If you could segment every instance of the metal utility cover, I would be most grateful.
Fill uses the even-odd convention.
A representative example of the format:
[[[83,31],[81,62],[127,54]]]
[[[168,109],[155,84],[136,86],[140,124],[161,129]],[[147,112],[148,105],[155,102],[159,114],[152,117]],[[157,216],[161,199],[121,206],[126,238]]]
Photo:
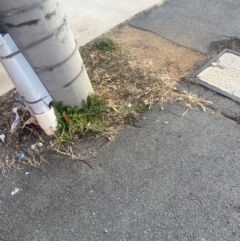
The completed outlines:
[[[207,87],[219,93],[239,102],[240,102],[240,53],[229,49],[225,49],[212,59],[205,64],[202,68],[194,73],[191,77],[191,79],[197,82],[202,85]]]

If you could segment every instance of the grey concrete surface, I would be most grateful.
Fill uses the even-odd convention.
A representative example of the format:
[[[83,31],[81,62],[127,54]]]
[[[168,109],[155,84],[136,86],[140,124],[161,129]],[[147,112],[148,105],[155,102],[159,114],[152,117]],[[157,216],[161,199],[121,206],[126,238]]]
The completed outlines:
[[[209,52],[212,43],[218,41],[227,40],[229,39],[223,36],[236,37],[240,37],[240,21],[239,14],[240,4],[239,0],[213,0],[205,1],[181,0],[183,1],[175,0],[166,0],[162,6],[154,8],[150,11],[148,11],[134,18],[130,23],[133,26],[153,32],[180,45],[185,46],[206,54]]]
[[[79,46],[82,46],[91,41],[102,34],[110,30],[117,25],[123,22],[132,17],[136,14],[142,11],[155,5],[160,5],[166,0],[113,0],[115,1],[109,0],[97,0],[93,1],[85,0],[70,0],[66,1],[62,0],[58,0],[61,4],[63,9],[66,13],[69,24],[77,41]]]
[[[0,96],[1,96],[9,91],[14,88],[13,84],[10,79],[7,73],[3,67],[1,63],[0,64]]]
[[[198,111],[190,111],[182,118],[185,108],[180,104],[176,103],[172,105],[166,105],[164,112],[156,108],[143,115],[143,120],[138,123],[139,128],[129,127],[118,137],[116,141],[99,153],[98,157],[91,161],[92,169],[80,163],[73,163],[66,158],[52,153],[47,154],[52,166],[46,167],[47,174],[37,169],[25,170],[7,178],[0,177],[0,241],[19,240],[33,240],[37,241],[50,240],[79,240],[83,241],[96,240],[134,240],[138,241],[157,240],[166,240],[177,241],[184,240],[195,241],[199,240],[236,241],[240,239],[239,221],[240,223],[240,194],[239,179],[240,173],[239,150],[240,138],[239,125],[235,122],[215,113]],[[19,192],[12,196],[11,192],[16,188],[20,188]]]
[[[105,1],[99,0],[92,1],[86,0],[70,0],[66,1],[62,0],[58,0],[61,5],[63,10],[66,14],[69,25],[79,46],[82,46],[121,23],[138,13],[142,11],[155,5],[161,5],[165,0],[147,0],[149,1],[141,0],[103,0]],[[2,66],[0,66],[0,96],[12,89],[13,85],[11,81]]]

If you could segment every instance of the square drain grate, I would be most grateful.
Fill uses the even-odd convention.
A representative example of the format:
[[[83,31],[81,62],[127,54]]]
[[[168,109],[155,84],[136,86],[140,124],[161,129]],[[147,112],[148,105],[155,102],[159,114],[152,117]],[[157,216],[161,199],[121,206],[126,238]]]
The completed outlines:
[[[212,59],[205,64],[202,68],[194,73],[191,77],[191,79],[202,85],[211,89],[236,101],[240,102],[240,53],[229,49],[225,49]]]

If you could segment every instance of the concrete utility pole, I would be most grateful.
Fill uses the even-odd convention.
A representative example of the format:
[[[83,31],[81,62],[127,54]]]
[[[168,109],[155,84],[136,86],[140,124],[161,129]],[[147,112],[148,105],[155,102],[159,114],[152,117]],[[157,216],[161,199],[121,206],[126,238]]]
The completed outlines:
[[[0,15],[1,25],[0,29],[10,34],[10,35],[41,81],[53,98],[54,102],[62,101],[64,105],[72,105],[81,107],[82,103],[93,90],[75,41],[67,23],[66,17],[56,0],[0,0]]]

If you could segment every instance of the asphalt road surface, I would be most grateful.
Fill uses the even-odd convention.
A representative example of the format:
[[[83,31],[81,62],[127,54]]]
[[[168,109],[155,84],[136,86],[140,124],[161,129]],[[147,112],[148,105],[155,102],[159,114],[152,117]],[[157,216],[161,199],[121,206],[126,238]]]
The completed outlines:
[[[168,105],[163,112],[157,108],[145,114],[139,124],[140,128],[128,127],[115,142],[101,152],[91,163],[94,169],[82,164],[72,162],[65,157],[50,153],[46,154],[52,166],[47,167],[46,173],[36,169],[25,170],[9,177],[0,179],[1,190],[0,195],[0,241],[19,240],[49,240],[53,241],[64,240],[70,241],[75,240],[87,241],[92,240],[134,240],[138,241],[155,240],[164,240],[178,241],[183,240],[236,241],[240,239],[239,221],[240,223],[240,195],[239,178],[240,174],[239,149],[240,141],[239,124],[220,115],[215,113],[199,111],[189,111],[185,116],[181,117],[185,110],[184,106],[178,104]],[[16,187],[21,191],[11,196]]]
[[[239,16],[240,12],[240,0],[227,0],[229,1],[221,0],[180,0],[166,0],[162,6],[154,8],[150,11],[148,11],[134,18],[130,23],[133,26],[156,33],[157,34],[180,45],[185,46],[206,54],[211,50],[211,46],[216,42],[229,40],[231,38],[240,38],[240,20]]]

